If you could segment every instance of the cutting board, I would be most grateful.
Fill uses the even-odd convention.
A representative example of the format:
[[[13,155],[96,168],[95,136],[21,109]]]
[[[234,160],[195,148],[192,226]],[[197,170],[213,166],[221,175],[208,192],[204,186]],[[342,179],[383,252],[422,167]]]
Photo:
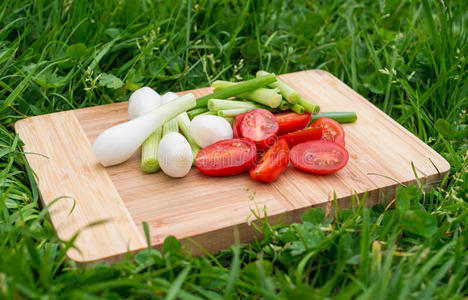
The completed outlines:
[[[322,111],[355,111],[358,115],[357,123],[345,124],[346,144],[350,157],[347,166],[335,174],[324,176],[303,173],[290,167],[276,182],[268,184],[253,181],[248,174],[224,178],[203,176],[194,167],[184,179],[172,179],[161,173],[148,175],[140,172],[140,152],[123,164],[105,168],[98,163],[91,149],[92,143],[103,130],[127,120],[127,102],[118,103],[50,114],[23,119],[14,125],[23,142],[27,160],[36,175],[42,203],[45,207],[55,200],[49,209],[51,221],[60,238],[67,240],[80,231],[76,244],[77,248],[68,251],[69,258],[80,263],[113,262],[120,260],[129,252],[134,253],[148,246],[141,223],[148,222],[152,247],[160,249],[165,238],[173,234],[195,254],[227,248],[234,243],[234,232],[239,235],[240,242],[248,242],[257,234],[250,222],[255,220],[254,213],[263,216],[267,214],[269,221],[282,220],[288,222],[298,221],[303,212],[310,208],[320,206],[332,215],[334,194],[340,208],[350,207],[353,195],[361,196],[367,192],[366,204],[388,203],[394,198],[397,185],[414,182],[417,176],[425,184],[435,183],[447,173],[450,167],[446,160],[411,133],[331,74],[320,70],[311,70],[279,76],[305,97],[321,105]],[[210,87],[180,93],[192,92],[197,97],[210,93]]]

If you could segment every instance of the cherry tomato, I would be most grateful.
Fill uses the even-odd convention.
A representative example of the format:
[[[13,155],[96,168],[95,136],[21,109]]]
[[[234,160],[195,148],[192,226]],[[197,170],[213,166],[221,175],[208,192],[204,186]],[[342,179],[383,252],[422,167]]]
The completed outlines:
[[[252,168],[257,155],[256,146],[252,141],[245,139],[228,139],[219,141],[200,150],[196,157],[195,164],[199,171],[204,174],[212,176],[230,176],[239,174],[247,171]]]
[[[254,180],[264,182],[272,182],[276,180],[286,169],[289,162],[289,149],[288,145],[284,140],[280,139],[272,146],[266,150],[259,163],[254,168],[250,170],[250,175]]]
[[[254,142],[258,148],[262,149],[274,144],[277,138],[276,136],[278,132],[279,126],[276,120],[274,115],[269,111],[264,109],[254,109],[246,113],[241,123],[241,132],[242,136]]]
[[[240,113],[242,114],[238,114],[234,120],[233,125],[233,138],[240,138],[242,137],[240,129],[242,121],[245,115],[245,113]]]
[[[284,139],[288,144],[290,148],[291,148],[296,145],[310,140],[320,140],[322,136],[322,128],[320,127],[311,127],[293,132],[280,136],[280,139]]]
[[[349,158],[349,155],[346,149],[338,144],[333,142],[321,140],[315,140],[299,144],[295,146],[291,149],[290,158],[293,165],[297,168],[306,172],[317,174],[331,174],[343,168],[346,164]]]
[[[322,127],[322,135],[321,139],[323,140],[330,141],[334,142],[344,147],[345,145],[345,134],[343,129],[341,125],[336,121],[325,117],[321,117],[312,123],[311,127]]]
[[[281,135],[303,129],[310,123],[311,119],[311,115],[306,112],[302,114],[298,114],[292,111],[288,111],[275,114],[275,117],[279,125],[279,130],[278,134]]]

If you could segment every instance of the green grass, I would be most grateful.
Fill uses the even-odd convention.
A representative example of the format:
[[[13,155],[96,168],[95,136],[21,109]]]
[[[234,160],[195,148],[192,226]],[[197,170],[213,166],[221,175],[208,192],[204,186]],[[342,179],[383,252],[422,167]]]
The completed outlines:
[[[208,299],[237,298],[293,299],[297,298],[424,299],[437,298],[454,299],[468,296],[468,174],[467,142],[468,70],[468,1],[250,1],[187,1],[182,5],[177,1],[122,0],[78,1],[7,0],[0,2],[0,298],[12,299],[31,298],[97,299],[104,298]],[[201,258],[194,258],[180,250],[180,244],[172,237],[165,241],[164,254],[147,250],[118,264],[79,268],[65,258],[65,251],[73,241],[59,241],[38,202],[38,193],[33,174],[26,163],[12,124],[23,117],[126,100],[131,90],[147,84],[162,92],[202,87],[217,79],[231,80],[249,79],[259,68],[280,74],[313,68],[325,69],[337,76],[447,158],[452,167],[450,175],[427,192],[422,193],[421,186],[400,187],[393,205],[366,208],[364,199],[353,199],[353,209],[339,211],[334,219],[324,219],[321,210],[312,210],[303,216],[303,222],[289,226],[260,222],[257,229],[265,235],[263,239]]]

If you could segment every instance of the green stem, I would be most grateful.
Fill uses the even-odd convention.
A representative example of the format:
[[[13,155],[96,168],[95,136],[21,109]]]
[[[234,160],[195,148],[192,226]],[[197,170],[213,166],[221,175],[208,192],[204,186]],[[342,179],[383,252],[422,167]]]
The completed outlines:
[[[355,122],[357,119],[357,114],[354,112],[322,112],[315,115],[312,115],[312,121],[314,121],[321,117],[324,117],[332,119],[340,123],[348,123]]]
[[[183,113],[181,114],[175,118],[177,121],[178,126],[186,138],[190,145],[193,153],[194,163],[195,161],[196,156],[200,150],[200,148],[193,139],[190,135],[190,121],[189,117],[187,113]]]
[[[143,172],[148,173],[154,173],[159,170],[158,153],[159,143],[161,139],[162,135],[163,129],[164,128],[160,127],[152,134],[146,139],[142,145],[141,160],[141,168]]]
[[[287,110],[291,108],[291,104],[287,101],[286,100],[282,100],[279,107],[281,111],[282,110]]]
[[[238,108],[240,109],[236,109],[218,110],[217,112],[218,116],[225,117],[234,117],[238,115],[238,114],[245,113],[249,110],[245,108]]]
[[[274,88],[279,88],[279,90],[281,94],[289,103],[294,104],[298,102],[300,97],[300,94],[294,89],[285,82],[277,78],[277,81],[270,84],[269,83],[269,87]],[[271,73],[269,73],[265,71],[258,71],[256,74],[257,77],[269,75]]]
[[[163,136],[171,132],[178,132],[179,130],[178,126],[178,122],[177,122],[176,118],[174,118],[167,122],[163,125]]]
[[[272,83],[276,81],[276,76],[272,75],[261,76],[235,85],[215,92],[209,95],[204,96],[198,99],[197,100],[197,107],[205,107],[208,100],[214,98],[221,99],[225,99],[231,97],[254,90]]]
[[[305,108],[302,105],[298,104],[294,104],[293,106],[292,104],[291,110],[292,110],[297,113],[299,114],[303,114],[305,112]]]
[[[279,88],[272,89],[268,88],[257,88],[257,89],[244,93],[238,95],[239,97],[247,99],[268,106],[272,108],[276,108],[280,105],[282,98],[279,93]],[[239,83],[237,83],[226,81],[216,81],[211,84],[215,88],[215,92],[224,90],[239,85]]]
[[[305,110],[311,114],[317,114],[320,110],[320,106],[317,104],[313,102],[300,97],[298,104],[304,107]]]
[[[190,120],[194,118],[196,116],[203,113],[208,111],[208,109],[206,108],[197,108],[187,111],[188,116],[190,119]]]
[[[252,102],[244,101],[227,100],[215,99],[212,99],[208,100],[207,106],[210,111],[226,110],[235,109],[244,109],[251,110],[257,108],[266,108],[265,106],[257,104]]]

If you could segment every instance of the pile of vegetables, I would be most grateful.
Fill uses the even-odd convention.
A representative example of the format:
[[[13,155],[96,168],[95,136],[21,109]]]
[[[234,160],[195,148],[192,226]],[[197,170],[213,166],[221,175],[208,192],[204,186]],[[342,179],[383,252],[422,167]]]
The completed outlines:
[[[211,176],[231,176],[246,172],[255,180],[263,182],[274,182],[286,169],[290,162],[299,170],[316,174],[328,174],[338,171],[346,165],[349,156],[345,146],[345,133],[340,123],[355,122],[356,114],[352,112],[337,112],[319,113],[320,107],[311,101],[305,99],[294,89],[274,75],[260,70],[256,78],[239,83],[226,81],[214,81],[212,85],[214,89],[213,93],[197,99],[191,93],[181,96],[169,92],[161,96],[151,88],[144,87],[134,92],[129,99],[128,112],[130,120],[105,130],[96,140],[93,145],[93,150],[102,165],[109,166],[124,162],[134,154],[141,145],[141,170],[146,173],[155,173],[160,169],[169,176],[178,178],[186,176],[194,164],[201,173]]]

